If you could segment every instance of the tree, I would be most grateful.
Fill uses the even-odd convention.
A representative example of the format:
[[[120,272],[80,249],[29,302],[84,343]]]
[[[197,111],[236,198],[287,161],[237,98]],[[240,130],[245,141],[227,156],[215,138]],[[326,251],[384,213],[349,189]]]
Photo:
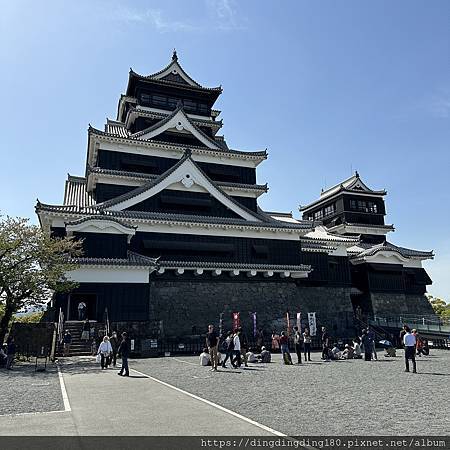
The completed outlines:
[[[431,296],[433,295],[427,295],[427,297],[435,313],[435,314],[444,319],[445,318],[450,318],[450,304],[447,304],[443,299],[436,297]]]
[[[38,306],[49,300],[53,292],[66,292],[76,287],[76,283],[67,278],[66,273],[76,268],[72,258],[82,255],[81,247],[82,243],[71,237],[53,238],[39,227],[29,224],[29,220],[22,218],[0,217],[0,304],[5,310],[0,322],[0,344],[4,340],[9,323],[14,313],[24,308]]]

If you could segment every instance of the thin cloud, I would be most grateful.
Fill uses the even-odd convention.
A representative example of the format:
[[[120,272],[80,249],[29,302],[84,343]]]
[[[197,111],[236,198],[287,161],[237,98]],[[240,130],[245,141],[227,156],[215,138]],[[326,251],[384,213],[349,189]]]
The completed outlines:
[[[216,28],[227,31],[228,30],[234,30],[243,29],[246,27],[243,26],[237,13],[236,2],[233,0],[205,0],[207,6],[215,19],[216,24]]]
[[[436,95],[432,96],[429,102],[428,106],[428,110],[431,115],[438,118],[446,119],[450,118],[450,91],[440,93],[440,95]]]
[[[119,7],[112,11],[111,19],[121,21],[128,23],[139,23],[152,25],[155,30],[161,33],[174,32],[190,32],[199,30],[201,28],[187,21],[174,20],[166,17],[162,10],[156,9],[147,9],[142,11],[126,7]]]

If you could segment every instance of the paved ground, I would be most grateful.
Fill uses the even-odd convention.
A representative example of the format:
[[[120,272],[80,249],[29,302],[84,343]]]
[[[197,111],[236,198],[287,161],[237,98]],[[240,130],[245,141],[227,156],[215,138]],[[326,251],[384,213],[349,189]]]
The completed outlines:
[[[45,372],[36,372],[34,363],[19,363],[14,366],[13,370],[8,371],[3,368],[0,369],[0,415],[11,414],[60,410],[64,409],[63,404],[57,370],[53,364],[49,365]]]
[[[430,356],[421,358],[418,362],[418,374],[404,373],[403,351],[397,358],[385,358],[380,351],[379,361],[367,362],[360,360],[321,362],[318,354],[313,355],[313,362],[299,366],[284,366],[279,355],[275,355],[275,362],[267,365],[254,364],[247,370],[223,369],[215,374],[198,365],[198,358],[190,357],[137,360],[131,365],[143,372],[224,406],[256,421],[289,435],[448,435],[450,431],[450,352],[434,350]]]
[[[71,410],[65,411],[56,369],[51,367],[47,373],[33,373],[30,368],[17,368],[12,374],[0,369],[1,394],[0,399],[0,435],[155,435],[271,435],[270,431],[158,382],[159,380],[210,401],[267,427],[289,435],[448,435],[450,430],[448,418],[450,413],[450,351],[433,351],[432,355],[418,360],[418,375],[403,373],[403,358],[389,359],[381,356],[378,362],[366,362],[357,360],[321,363],[318,354],[313,355],[314,362],[298,366],[284,366],[277,354],[271,364],[254,364],[246,370],[221,370],[215,374],[198,365],[198,357],[176,357],[130,361],[133,377],[127,378],[118,377],[115,370],[101,371],[92,359],[72,358],[62,362],[61,366]]]

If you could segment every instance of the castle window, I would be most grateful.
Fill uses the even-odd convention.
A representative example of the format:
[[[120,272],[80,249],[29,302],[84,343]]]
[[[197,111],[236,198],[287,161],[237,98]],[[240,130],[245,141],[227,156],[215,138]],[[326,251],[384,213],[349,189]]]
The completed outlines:
[[[373,202],[369,201],[368,203],[367,201],[367,208],[368,212],[377,214],[376,213],[378,212],[377,204]]]
[[[208,111],[208,106],[205,104],[202,103],[198,104],[198,111],[201,113],[207,113]]]
[[[178,99],[174,98],[168,98],[168,99],[167,103],[169,107],[174,108],[176,108],[178,103]]]
[[[324,208],[324,216],[327,216],[333,214],[335,211],[335,203],[329,205]]]
[[[185,99],[183,102],[186,109],[189,110],[196,110],[196,106],[197,106],[195,102],[191,101],[192,100]]]
[[[357,204],[356,200],[350,200],[350,209],[356,210],[357,208]]]
[[[151,100],[151,96],[148,94],[142,93],[141,96],[141,102],[144,104],[150,104]]]
[[[323,210],[321,209],[317,211],[314,214],[314,219],[316,220],[320,220],[323,216]]]
[[[153,95],[153,102],[155,105],[164,106],[165,106],[167,102],[167,98],[163,96],[157,95]]]

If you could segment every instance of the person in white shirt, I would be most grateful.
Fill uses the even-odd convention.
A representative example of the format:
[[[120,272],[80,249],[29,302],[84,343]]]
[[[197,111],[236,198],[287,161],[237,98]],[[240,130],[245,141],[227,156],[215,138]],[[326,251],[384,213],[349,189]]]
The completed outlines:
[[[199,357],[199,361],[201,366],[206,366],[210,365],[211,361],[209,353],[207,348],[204,348],[202,353],[201,353]]]
[[[406,364],[405,372],[409,372],[409,360],[412,360],[413,366],[413,373],[417,373],[416,368],[415,354],[416,348],[416,337],[411,332],[410,328],[408,326],[404,326],[406,332],[403,337],[403,342],[405,349],[405,366]]]
[[[354,355],[352,356],[356,359],[361,359],[362,357],[362,352],[359,339],[358,337],[353,340]]]
[[[233,351],[234,359],[232,360],[232,364],[234,368],[237,368],[241,366],[241,346],[239,334],[238,330],[236,330],[233,339],[234,348]]]
[[[112,347],[108,336],[105,336],[100,344],[98,348],[97,355],[98,353],[101,357],[101,368],[104,369],[108,368],[108,367],[110,363],[110,356],[112,353]]]
[[[247,352],[247,361],[251,363],[257,363],[258,361],[258,360],[253,350],[249,350],[251,351]]]

